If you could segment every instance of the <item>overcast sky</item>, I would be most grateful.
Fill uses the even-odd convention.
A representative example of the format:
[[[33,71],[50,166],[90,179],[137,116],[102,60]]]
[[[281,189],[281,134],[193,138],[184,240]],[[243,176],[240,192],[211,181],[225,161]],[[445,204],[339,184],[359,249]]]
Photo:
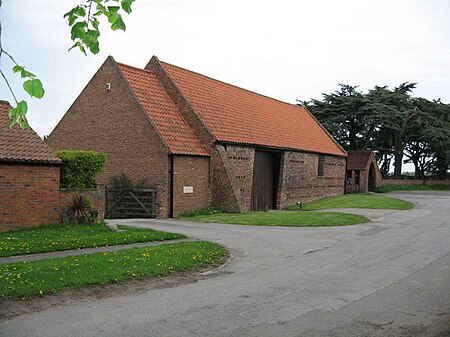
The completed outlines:
[[[3,47],[16,57],[17,61],[38,75],[44,83],[46,94],[42,100],[29,100],[29,118],[31,125],[41,136],[49,134],[109,54],[118,61],[142,68],[154,54],[164,61],[279,99],[292,103],[299,99],[321,98],[321,94],[334,91],[339,83],[359,85],[362,91],[377,85],[396,86],[403,82],[417,82],[418,86],[413,95],[433,99],[441,98],[445,103],[450,103],[450,0],[299,0],[257,1],[231,0],[223,1],[201,0],[137,0],[133,6],[133,14],[124,17],[127,28],[126,32],[110,32],[105,21],[101,26],[100,54],[85,56],[77,51],[66,52],[71,45],[69,29],[62,15],[81,1],[41,0],[4,0],[0,14],[3,27]],[[0,99],[13,100],[2,81],[0,87]],[[19,81],[13,81],[16,91],[24,98]],[[1,68],[12,68],[4,58]]]

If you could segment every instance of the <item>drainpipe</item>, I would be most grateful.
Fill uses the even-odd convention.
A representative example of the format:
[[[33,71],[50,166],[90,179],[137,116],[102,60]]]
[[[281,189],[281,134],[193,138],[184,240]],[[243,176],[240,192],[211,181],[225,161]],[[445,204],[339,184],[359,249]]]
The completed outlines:
[[[169,187],[169,217],[173,218],[174,198],[174,156],[171,154],[169,154],[169,178],[170,182]]]

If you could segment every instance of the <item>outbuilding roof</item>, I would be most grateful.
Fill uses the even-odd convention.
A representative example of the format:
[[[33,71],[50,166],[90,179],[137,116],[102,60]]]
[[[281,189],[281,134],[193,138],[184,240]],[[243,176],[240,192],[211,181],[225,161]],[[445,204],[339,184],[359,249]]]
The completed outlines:
[[[369,161],[370,161],[374,160],[373,153],[372,151],[368,150],[359,150],[357,151],[348,151],[347,165],[347,169],[350,170],[363,170],[367,169]]]
[[[8,101],[0,101],[0,161],[13,162],[49,163],[61,163],[61,159],[57,157],[43,140],[38,135],[32,128],[23,129],[16,125],[11,128],[8,127],[9,123],[8,111],[12,108]]]
[[[143,108],[152,121],[161,137],[168,147],[171,153],[175,154],[194,155],[200,155],[207,156],[208,154],[182,116],[179,111],[154,74],[150,71],[141,69],[118,63],[119,67]]]
[[[217,141],[306,151],[343,156],[347,154],[313,116],[305,108],[284,102],[216,80],[211,78],[161,61],[164,69],[174,81],[189,102],[215,137]]]

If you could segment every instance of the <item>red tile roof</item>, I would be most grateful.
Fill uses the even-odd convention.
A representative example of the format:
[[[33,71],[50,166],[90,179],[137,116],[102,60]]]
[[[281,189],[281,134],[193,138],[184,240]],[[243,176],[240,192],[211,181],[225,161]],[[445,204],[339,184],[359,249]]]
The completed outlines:
[[[118,63],[121,70],[132,89],[143,107],[150,117],[160,135],[169,148],[169,151],[174,154],[201,155],[208,155],[198,139],[181,115],[174,103],[165,91],[154,74],[149,71]]]
[[[61,159],[56,156],[48,146],[37,134],[32,128],[22,129],[16,125],[11,128],[8,127],[9,121],[8,112],[11,108],[10,104],[5,101],[0,101],[0,161],[17,162],[53,163],[61,163]]]
[[[218,141],[265,146],[271,147],[302,150],[341,156],[346,156],[345,152],[305,108],[279,101],[199,74],[161,61],[164,70],[170,75],[189,102],[204,121]]]
[[[368,163],[372,160],[373,152],[371,151],[365,150],[361,150],[359,151],[348,151],[347,168],[349,170],[363,170],[367,169]]]

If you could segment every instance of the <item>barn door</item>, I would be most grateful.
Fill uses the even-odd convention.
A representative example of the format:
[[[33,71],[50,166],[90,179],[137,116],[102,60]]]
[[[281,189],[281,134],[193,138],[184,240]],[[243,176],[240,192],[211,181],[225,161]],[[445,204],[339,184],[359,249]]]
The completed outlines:
[[[276,205],[276,197],[278,182],[280,159],[279,154],[271,152],[255,151],[252,196],[252,211],[264,211],[274,209]]]

